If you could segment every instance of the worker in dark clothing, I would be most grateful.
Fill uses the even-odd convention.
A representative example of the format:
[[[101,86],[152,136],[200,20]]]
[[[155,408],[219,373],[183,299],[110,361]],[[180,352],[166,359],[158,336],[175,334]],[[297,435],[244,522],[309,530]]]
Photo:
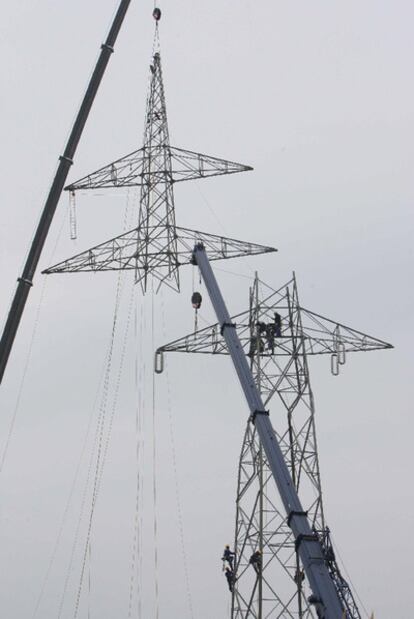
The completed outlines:
[[[305,578],[304,570],[297,569],[295,573],[294,580],[295,582],[298,586],[300,588]]]
[[[225,576],[227,580],[230,592],[233,592],[234,584],[234,574],[233,570],[228,567],[226,567],[225,572]]]
[[[275,312],[274,316],[275,320],[274,324],[275,328],[275,337],[281,337],[281,333],[282,321],[281,315],[276,312]]]
[[[254,552],[250,558],[249,562],[253,567],[257,575],[260,575],[262,567],[262,554],[260,550],[258,550]]]
[[[233,561],[235,556],[234,552],[230,550],[230,546],[226,545],[224,550],[223,553],[222,560],[223,562],[227,562],[231,570],[233,570]]]

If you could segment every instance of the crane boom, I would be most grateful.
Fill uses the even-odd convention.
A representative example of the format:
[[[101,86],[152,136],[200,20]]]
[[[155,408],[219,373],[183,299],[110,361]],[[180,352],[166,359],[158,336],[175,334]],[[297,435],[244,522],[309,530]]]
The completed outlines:
[[[314,603],[318,616],[322,619],[342,619],[347,616],[325,561],[322,547],[317,535],[311,528],[305,511],[304,511],[270,421],[269,414],[265,409],[259,392],[250,369],[236,331],[235,324],[231,322],[230,316],[203,245],[199,243],[194,246],[193,261],[199,268],[218,319],[222,334],[225,340],[251,413],[251,420],[255,425],[286,512],[287,520],[295,538],[295,547],[299,554],[313,594],[310,601]]]
[[[0,342],[0,383],[1,383],[30,290],[33,285],[33,280],[41,253],[70,168],[73,163],[73,159],[86,122],[110,57],[114,50],[114,46],[131,0],[121,0],[106,40],[102,45],[100,54],[66,145],[64,152],[59,158],[59,163],[30,248],[22,274],[18,279],[18,284]]]

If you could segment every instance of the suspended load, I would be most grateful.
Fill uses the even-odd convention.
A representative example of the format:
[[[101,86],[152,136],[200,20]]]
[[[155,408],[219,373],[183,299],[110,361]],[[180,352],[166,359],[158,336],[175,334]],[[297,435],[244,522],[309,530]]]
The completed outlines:
[[[198,310],[201,306],[202,301],[202,297],[200,293],[198,292],[194,292],[191,298],[191,302],[194,309]]]
[[[154,8],[152,15],[156,21],[159,21],[161,17],[161,10],[158,8]]]

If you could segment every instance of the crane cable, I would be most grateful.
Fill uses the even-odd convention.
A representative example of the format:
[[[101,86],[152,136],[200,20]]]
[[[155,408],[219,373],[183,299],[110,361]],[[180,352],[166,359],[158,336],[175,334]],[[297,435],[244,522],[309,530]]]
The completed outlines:
[[[24,367],[19,386],[16,400],[5,443],[0,460],[0,474],[2,473],[9,448],[14,432],[17,416],[20,409],[21,400],[26,382],[27,375],[40,322],[41,311],[43,308],[43,304],[45,296],[48,278],[44,277],[38,305],[36,310],[35,319],[33,327]],[[68,216],[68,209],[63,214],[61,226],[58,231],[54,245],[50,254],[49,262],[52,263]]]
[[[116,298],[110,340],[108,350],[100,404],[95,439],[95,445],[97,453],[93,485],[92,500],[89,517],[87,533],[79,583],[77,593],[74,615],[76,617],[78,612],[88,549],[92,525],[94,511],[97,495],[98,481],[103,440],[103,434],[105,423],[106,411],[109,387],[109,381],[112,363],[115,335],[117,323],[121,288],[121,271],[118,276]],[[81,513],[78,522],[74,543],[77,545],[77,541],[84,505],[82,502]],[[89,467],[87,483],[89,482],[95,450],[95,447],[92,453]],[[63,597],[62,599],[58,619],[60,619],[63,606]],[[71,564],[74,556],[74,546],[72,547]],[[87,486],[85,486],[84,493],[84,497],[86,501]],[[67,579],[64,586],[66,590]]]
[[[89,436],[92,426],[93,417],[96,410],[100,390],[104,373],[105,365],[103,364],[99,383],[96,392],[93,406],[92,406],[84,439],[77,465],[68,496],[61,521],[58,533],[51,556],[44,578],[40,593],[31,619],[35,619],[43,597],[57,553],[63,533],[70,507],[78,480],[83,459],[85,454]],[[90,467],[85,486],[85,490],[82,504],[84,505],[86,498],[86,489],[89,482],[91,466]]]
[[[97,422],[93,448],[90,456],[88,470],[84,487],[79,515],[67,570],[59,607],[58,619],[61,619],[63,608],[73,564],[75,553],[78,545],[80,534],[80,529],[84,515],[87,497],[87,491],[89,487],[92,474],[92,470],[94,461],[94,455],[97,450],[98,438],[100,433],[101,419],[101,412],[100,410]],[[108,365],[112,356],[114,342],[113,337],[113,333],[111,332],[105,361],[104,362],[92,412],[96,409],[99,395],[103,390],[103,386],[108,370]],[[131,211],[131,201],[134,202],[134,195],[131,197],[130,189],[128,189],[123,225],[124,232],[130,227]],[[113,323],[117,321],[117,314],[120,301],[120,281],[122,272],[120,271],[118,275],[116,299],[114,308],[113,319]],[[102,400],[99,408],[102,409]]]
[[[140,509],[142,501],[142,482],[140,473],[143,448],[142,419],[143,411],[145,408],[145,389],[141,388],[144,383],[143,377],[145,377],[145,364],[144,355],[140,355],[141,363],[138,367],[138,355],[139,343],[143,343],[144,320],[143,303],[141,303],[140,322],[140,332],[138,335],[138,322],[137,305],[135,302],[134,320],[135,366],[134,370],[135,388],[135,397],[136,401],[135,410],[135,456],[136,474],[135,497],[135,506],[132,549],[131,558],[131,569],[129,598],[128,619],[132,619],[134,587],[136,583],[137,601],[137,616],[141,618],[141,610],[142,600],[141,596],[142,580],[142,510]]]
[[[190,619],[194,619],[194,614],[190,583],[188,564],[185,542],[183,516],[178,474],[175,434],[174,431],[174,422],[172,408],[171,383],[167,366],[166,371],[167,395],[167,408],[169,423],[169,429],[174,479],[177,512],[179,528],[179,534],[181,545],[181,550],[183,563],[187,601]],[[166,328],[164,296],[162,291],[161,297],[163,339],[166,341],[167,335]]]
[[[110,377],[112,370],[113,352],[113,348],[116,330],[119,306],[122,293],[122,285],[119,284],[123,281],[121,270],[118,280],[117,295],[117,299],[111,337],[111,348],[106,369],[101,410],[102,411],[99,436],[99,441],[94,480],[92,499],[87,532],[75,608],[74,615],[74,619],[78,616],[80,600],[82,589],[89,546],[91,537],[92,527],[96,504],[100,489],[112,432],[114,418],[116,411],[121,379],[125,358],[132,313],[134,294],[134,289],[132,286],[128,306],[128,312],[118,370],[116,377],[115,388],[112,403],[110,416],[106,433],[106,437],[104,436],[105,424],[109,394]]]
[[[154,546],[154,563],[155,571],[154,575],[155,597],[155,619],[159,619],[159,577],[158,554],[158,529],[157,506],[157,450],[156,427],[156,411],[155,382],[155,373],[152,371],[152,431],[153,435],[152,440],[153,447],[152,454],[153,482],[153,524]],[[151,350],[155,349],[154,324],[154,279],[152,276],[151,283]]]

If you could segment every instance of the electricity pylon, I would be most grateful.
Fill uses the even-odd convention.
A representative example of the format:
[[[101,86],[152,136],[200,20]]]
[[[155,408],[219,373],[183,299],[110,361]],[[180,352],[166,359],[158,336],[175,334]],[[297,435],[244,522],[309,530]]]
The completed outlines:
[[[362,333],[303,308],[299,302],[296,280],[294,274],[289,283],[274,291],[255,278],[249,299],[249,309],[231,319],[237,330],[245,354],[249,357],[254,379],[266,405],[276,394],[282,406],[275,410],[276,416],[272,419],[277,441],[280,445],[294,483],[312,526],[322,545],[326,562],[346,612],[346,619],[360,619],[360,613],[352,593],[337,564],[324,514],[315,426],[315,409],[308,365],[308,355],[330,355],[331,371],[336,375],[346,361],[347,353],[392,348],[390,344]],[[305,619],[316,617],[314,607],[309,601],[309,590],[289,523],[277,493],[271,472],[259,442],[254,425],[249,421],[243,438],[237,484],[235,542],[235,584],[232,599],[232,619],[296,618]],[[158,358],[166,351],[216,354],[228,354],[225,342],[217,323],[164,346],[157,351]],[[261,553],[261,568],[256,570],[249,560],[258,549]]]
[[[176,226],[174,194],[174,184],[180,182],[252,170],[250,166],[171,146],[170,142],[160,54],[158,32],[159,10],[155,8],[154,15],[156,21],[154,46],[155,50],[150,67],[151,75],[145,120],[144,141],[143,147],[66,186],[73,199],[75,192],[108,188],[112,190],[140,186],[139,218],[137,227],[45,270],[44,273],[121,270],[126,269],[135,271],[135,279],[141,283],[145,293],[149,275],[179,291],[180,285],[178,268],[182,265],[191,263],[193,246],[196,241],[202,242],[208,250],[211,260],[222,259],[276,251],[272,248],[187,229]]]

